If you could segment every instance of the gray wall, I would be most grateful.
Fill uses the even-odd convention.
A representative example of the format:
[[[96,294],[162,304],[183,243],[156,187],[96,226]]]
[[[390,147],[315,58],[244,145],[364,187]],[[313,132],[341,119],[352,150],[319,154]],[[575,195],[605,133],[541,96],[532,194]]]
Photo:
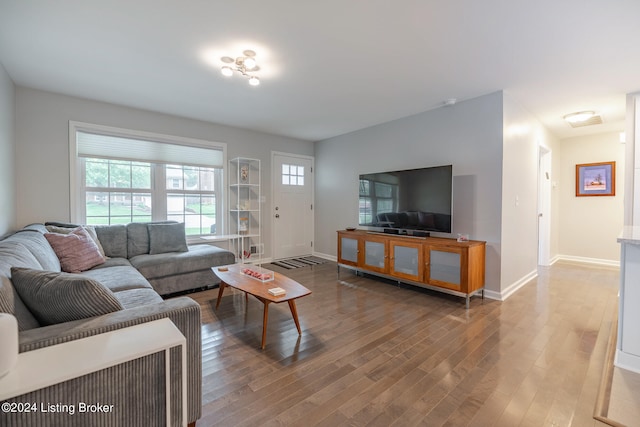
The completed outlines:
[[[85,99],[77,98],[18,86],[16,90],[16,165],[18,226],[49,220],[70,220],[69,193],[69,151],[68,124],[70,120],[117,127],[227,143],[227,159],[240,156],[260,159],[262,163],[262,193],[264,197],[262,239],[265,245],[265,256],[270,256],[271,252],[269,211],[271,200],[271,150],[304,155],[313,155],[313,143],[306,141],[266,134],[207,122],[199,121]]]
[[[0,63],[0,236],[4,235],[12,230],[16,227],[16,202],[14,166],[15,154],[15,87],[11,79]]]
[[[500,292],[501,212],[502,196],[503,92],[496,92],[491,94],[443,108],[404,118],[315,143],[316,175],[315,252],[336,256],[336,230],[358,225],[358,174],[363,173],[453,164],[453,237],[458,233],[468,233],[472,239],[487,240],[487,289]]]

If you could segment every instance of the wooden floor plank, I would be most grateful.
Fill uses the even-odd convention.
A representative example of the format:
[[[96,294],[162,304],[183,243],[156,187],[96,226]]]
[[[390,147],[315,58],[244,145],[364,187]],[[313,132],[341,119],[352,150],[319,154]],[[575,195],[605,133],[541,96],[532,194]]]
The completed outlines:
[[[611,324],[617,309],[618,270],[566,263],[540,269],[538,277],[503,302],[473,297],[469,311],[461,298],[423,290],[343,270],[338,279],[334,262],[291,270],[275,268],[312,290],[313,294],[296,301],[303,335],[299,336],[287,306],[270,306],[266,348],[261,351],[262,304],[229,289],[216,310],[217,289],[190,294],[202,307],[203,414],[198,426],[353,426],[366,425],[491,426],[565,426],[600,425],[592,417]]]

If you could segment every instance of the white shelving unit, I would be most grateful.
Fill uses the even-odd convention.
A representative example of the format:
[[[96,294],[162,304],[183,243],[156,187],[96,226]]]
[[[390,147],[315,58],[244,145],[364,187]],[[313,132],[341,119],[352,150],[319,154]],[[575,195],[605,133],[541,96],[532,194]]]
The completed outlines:
[[[229,234],[237,237],[231,243],[238,262],[243,263],[249,262],[253,263],[260,262],[263,252],[261,238],[261,167],[259,159],[239,157],[229,160],[229,184],[230,188],[229,195]]]

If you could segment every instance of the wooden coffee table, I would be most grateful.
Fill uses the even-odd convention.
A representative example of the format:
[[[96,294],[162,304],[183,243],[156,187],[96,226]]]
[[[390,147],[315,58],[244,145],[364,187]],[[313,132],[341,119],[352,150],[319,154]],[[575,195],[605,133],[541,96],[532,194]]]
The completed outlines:
[[[216,306],[216,310],[220,303],[225,287],[230,286],[241,291],[245,292],[245,296],[252,295],[264,304],[262,341],[261,348],[265,348],[268,314],[268,308],[270,303],[280,303],[287,302],[291,311],[296,326],[300,336],[301,330],[299,322],[295,303],[295,299],[310,295],[311,291],[295,281],[277,272],[271,272],[274,276],[274,280],[264,282],[242,273],[242,269],[253,266],[245,264],[233,264],[228,266],[213,267],[212,270],[221,281]],[[285,290],[286,294],[279,296],[270,295],[268,289],[279,287]]]

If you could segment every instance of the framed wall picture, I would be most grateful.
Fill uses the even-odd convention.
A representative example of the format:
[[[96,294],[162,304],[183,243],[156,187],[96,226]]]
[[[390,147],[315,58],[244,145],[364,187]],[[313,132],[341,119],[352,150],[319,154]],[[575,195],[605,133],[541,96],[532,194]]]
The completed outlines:
[[[583,164],[576,164],[576,197],[589,196],[615,196],[615,162],[606,162]]]

